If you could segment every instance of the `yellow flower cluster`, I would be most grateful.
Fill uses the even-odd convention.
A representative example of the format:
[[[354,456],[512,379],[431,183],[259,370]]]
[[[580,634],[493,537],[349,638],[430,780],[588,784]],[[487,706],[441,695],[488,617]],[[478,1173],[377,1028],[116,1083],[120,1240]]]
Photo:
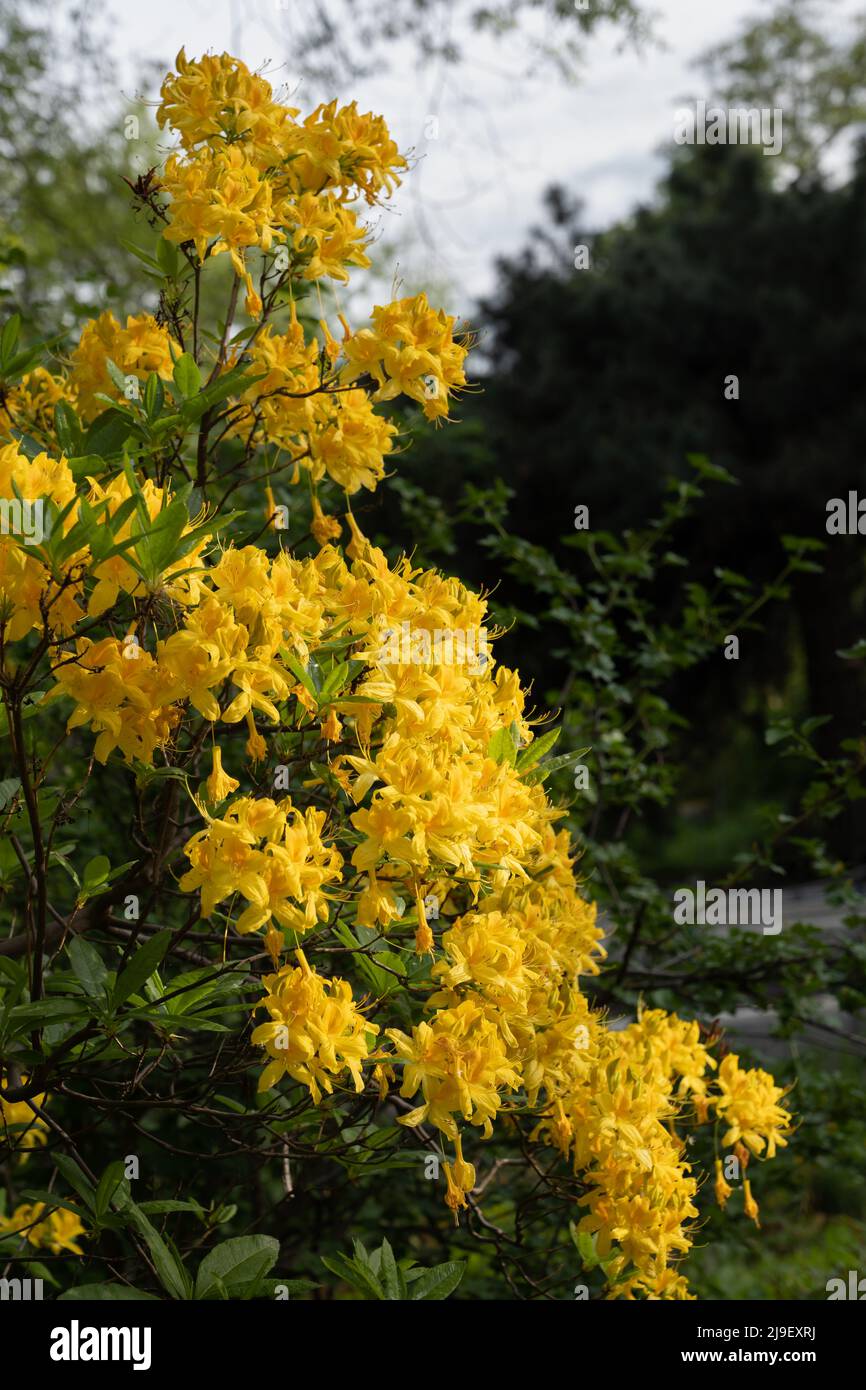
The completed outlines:
[[[431,309],[423,293],[373,310],[373,328],[352,334],[347,324],[341,345],[331,338],[324,322],[325,352],[313,341],[307,342],[293,309],[291,323],[284,334],[267,325],[250,345],[250,369],[259,378],[243,397],[243,408],[235,413],[231,433],[253,440],[277,444],[318,482],[326,475],[352,495],[362,486],[372,490],[384,476],[384,459],[392,451],[396,428],[373,410],[374,403],[392,400],[402,393],[420,403],[428,419],[439,420],[448,415],[450,397],[465,384],[464,362],[469,348],[468,340],[454,337],[454,318]],[[370,393],[354,384],[365,379],[376,383]]]
[[[69,375],[64,387],[64,398],[75,404],[82,420],[87,422],[104,410],[108,403],[97,399],[99,395],[108,396],[110,401],[120,399],[122,393],[109,374],[107,362],[112,361],[122,374],[143,386],[148,376],[154,372],[165,381],[171,379],[174,359],[182,350],[151,315],[128,316],[125,329],[110,311],[106,310],[95,320],[87,322],[72,353]],[[136,390],[138,386],[131,383],[131,389]]]
[[[332,1094],[333,1080],[348,1070],[357,1093],[365,1086],[360,1066],[369,1056],[368,1038],[373,1038],[378,1031],[354,1006],[350,984],[336,977],[325,979],[311,969],[301,950],[296,953],[300,964],[297,968],[288,965],[264,979],[266,996],[257,1007],[266,1009],[271,1021],[259,1025],[253,1032],[252,1041],[264,1048],[271,1059],[261,1075],[259,1090],[270,1089],[286,1074],[307,1087],[317,1104],[323,1091]]]
[[[202,915],[209,917],[217,904],[237,892],[249,903],[234,925],[240,933],[252,932],[276,920],[281,926],[304,932],[329,917],[325,885],[341,880],[342,857],[337,850],[322,841],[325,813],[310,807],[304,813],[293,807],[290,797],[276,803],[270,799],[241,797],[231,802],[220,819],[209,819],[208,826],[190,840],[185,848],[192,867],[179,883],[184,892],[201,888]]]
[[[19,1204],[9,1218],[0,1214],[0,1237],[20,1235],[34,1248],[47,1250],[56,1255],[66,1253],[82,1256],[84,1252],[75,1238],[85,1234],[85,1229],[76,1213],[62,1208],[51,1210],[44,1219],[41,1214],[47,1209],[42,1201],[31,1204]]]
[[[0,1141],[11,1150],[18,1153],[20,1163],[26,1163],[30,1150],[46,1143],[48,1126],[41,1116],[35,1115],[27,1101],[15,1102],[6,1102],[0,1093]],[[44,1093],[33,1096],[33,1103],[42,1110],[47,1100]],[[22,1074],[20,1079],[22,1084],[26,1084],[27,1076]]]
[[[401,1120],[412,1128],[427,1119],[452,1139],[457,1137],[456,1115],[481,1128],[487,1138],[494,1132],[492,1122],[501,1106],[504,1090],[515,1090],[520,1084],[519,1075],[509,1063],[504,1039],[494,1020],[486,1015],[484,1007],[467,999],[452,1009],[439,1009],[431,1024],[421,1022],[410,1037],[398,1029],[388,1029],[388,1036],[395,1044],[398,1056],[404,1063],[402,1095],[412,1097],[421,1087],[425,1101]]]
[[[135,497],[128,476],[121,472],[104,485],[94,478],[86,478],[87,490],[81,497],[67,462],[41,453],[31,460],[14,443],[0,447],[0,494],[9,504],[42,508],[20,514],[29,527],[0,533],[0,620],[6,641],[16,641],[35,629],[67,638],[84,616],[95,618],[114,606],[121,592],[131,597],[145,597],[148,587],[132,563],[145,552],[132,542],[141,534],[135,504],[154,523],[172,502],[170,491],[146,480],[136,488]],[[172,723],[164,724],[164,708],[190,693],[173,680],[170,660],[160,670],[132,633],[127,640],[78,638],[76,662],[62,664],[58,672],[59,687],[76,697],[78,705],[69,727],[88,721],[100,732],[114,731],[116,739],[101,743],[97,754],[102,762],[114,746],[129,741],[127,756],[142,756],[137,745],[144,744],[148,757],[166,738]],[[192,606],[201,594],[197,565],[209,538],[206,528],[180,559],[170,561],[161,572],[156,593],[163,601]],[[94,553],[88,544],[77,545],[58,562],[51,557],[49,544],[56,526],[65,538],[85,514],[83,504],[108,534],[113,521],[112,546]],[[200,516],[181,526],[181,536],[203,524]],[[127,715],[133,721],[124,731],[120,728]],[[180,643],[169,646],[172,656]]]
[[[278,446],[307,471],[315,483],[327,475],[350,495],[363,486],[373,490],[384,475],[384,459],[392,450],[396,427],[374,411],[370,396],[362,389],[329,390],[316,341],[305,342],[303,330],[295,317],[286,333],[278,333],[267,325],[250,347],[250,368],[259,378],[243,397],[243,408],[235,414],[231,432],[256,442],[265,441]]]
[[[182,49],[176,60],[177,71],[166,78],[157,117],[160,126],[174,129],[179,134],[183,152],[169,156],[162,183],[170,198],[166,238],[179,244],[193,243],[199,260],[227,251],[247,288],[247,309],[257,317],[263,306],[243,256],[250,247],[267,253],[275,243],[285,243],[295,273],[306,280],[348,280],[347,265],[369,266],[364,250],[366,235],[349,203],[360,198],[369,204],[392,192],[406,166],[381,117],[360,114],[355,106],[321,105],[302,122],[296,120],[300,110],[276,102],[269,81],[226,53],[190,62]]]
[[[54,408],[59,401],[69,400],[69,382],[62,376],[53,374],[42,366],[38,366],[24,376],[20,383],[6,389],[0,398],[0,437],[8,437],[13,429],[24,429],[39,438],[53,429]]]
[[[247,311],[257,319],[264,309],[245,254],[254,247],[264,254],[279,246],[284,261],[264,270],[261,285],[325,279],[347,282],[350,268],[370,266],[364,249],[367,235],[350,203],[356,199],[371,203],[392,192],[406,166],[380,117],[360,114],[355,106],[322,106],[299,124],[296,109],[276,103],[269,83],[226,54],[189,63],[181,51],[175,73],[166,78],[158,119],[178,132],[182,148],[167,157],[161,187],[169,196],[164,237],[194,250],[198,263],[226,251],[246,288]],[[322,342],[306,339],[291,298],[291,320],[284,332],[267,323],[249,342],[244,361],[257,379],[233,407],[230,433],[253,444],[266,442],[286,452],[315,482],[327,476],[350,494],[381,482],[397,430],[373,408],[402,394],[417,402],[430,421],[446,418],[452,397],[466,384],[464,364],[471,342],[446,312],[432,309],[423,293],[374,308],[370,326],[353,333],[341,314],[344,336],[339,344],[321,321]],[[135,402],[150,373],[169,383],[183,347],[149,313],[128,317],[124,327],[109,310],[85,325],[65,369],[53,374],[40,366],[7,391],[0,405],[0,430],[8,439],[15,428],[42,440],[51,436],[54,408],[60,401],[74,408],[85,426],[113,402]]]
[[[715,1102],[716,1113],[728,1127],[721,1141],[725,1146],[733,1146],[742,1141],[754,1155],[761,1157],[766,1149],[766,1158],[773,1158],[778,1147],[785,1147],[787,1142],[784,1136],[790,1124],[790,1113],[779,1103],[785,1093],[784,1089],[776,1086],[771,1075],[760,1069],[741,1069],[737,1054],[730,1053],[725,1056],[720,1065],[718,1083],[721,1094]]]
[[[343,348],[348,364],[347,372],[351,377],[366,373],[378,382],[373,400],[385,402],[403,394],[421,403],[426,418],[434,420],[447,416],[450,396],[466,384],[463,366],[468,346],[454,339],[455,319],[441,310],[434,312],[423,293],[373,310],[371,328],[347,335]]]
[[[568,1156],[587,1188],[578,1229],[593,1236],[617,1297],[681,1297],[686,1286],[670,1273],[688,1247],[697,1187],[674,1123],[719,1115],[729,1128],[724,1140],[772,1154],[791,1120],[772,1081],[725,1058],[713,1090],[715,1062],[694,1024],[651,1010],[627,1028],[611,1032],[581,993],[580,976],[597,972],[603,955],[594,909],[577,891],[566,833],[554,829],[557,813],[539,783],[490,751],[505,730],[517,744],[531,745],[533,735],[517,675],[492,663],[447,662],[420,638],[403,651],[389,646],[385,635],[406,624],[415,635],[445,631],[479,634],[485,626],[486,602],[457,582],[401,561],[393,568],[350,519],[353,538],[346,557],[328,544],[306,561],[282,552],[272,560],[255,547],[227,550],[198,575],[172,634],[130,662],[118,639],[80,640],[78,660],[60,666],[57,686],[77,701],[69,724],[91,723],[99,758],[112,746],[146,762],[194,712],[214,726],[248,721],[248,756],[259,760],[267,749],[254,717],[301,727],[325,716],[286,658],[306,663],[341,634],[346,656],[360,668],[350,697],[337,690],[326,711],[339,747],[330,767],[345,800],[342,820],[326,839],[324,811],[266,797],[234,797],[191,838],[182,890],[200,891],[203,916],[238,894],[237,931],[268,930],[268,945],[279,955],[282,930],[310,932],[329,920],[333,899],[353,898],[357,923],[387,929],[411,921],[417,952],[433,953],[427,1017],[408,1030],[385,1029],[390,1049],[377,1057],[403,1068],[401,1095],[423,1100],[401,1118],[406,1125],[431,1124],[456,1145],[445,1198],[456,1213],[467,1202],[475,1176],[460,1147],[462,1123],[489,1135],[498,1113],[520,1094],[542,1114],[535,1134]],[[268,978],[265,1003],[272,1020],[253,1035],[270,1056],[265,1085],[287,1073],[319,1095],[347,1068],[357,1086],[373,1029],[355,1008],[348,983],[323,980],[304,962]],[[208,791],[214,803],[230,797],[239,785],[216,750]],[[333,841],[348,834],[353,845],[349,863]]]
[[[13,430],[23,431],[40,440],[53,440],[55,406],[61,402],[75,409],[81,422],[86,425],[115,402],[136,400],[150,373],[156,373],[164,382],[171,379],[175,362],[182,349],[151,314],[129,315],[124,328],[109,309],[97,318],[86,323],[65,367],[55,374],[40,366],[25,375],[19,383],[7,389],[0,405],[0,438],[11,438]],[[125,380],[123,390],[110,374],[108,362],[113,363]]]
[[[45,530],[45,505],[46,499],[60,513],[77,498],[75,484],[65,459],[55,460],[43,452],[30,461],[14,443],[0,447],[0,495],[10,507],[20,506],[20,528],[17,534],[11,525],[0,534],[0,621],[6,641],[17,641],[35,628],[46,626],[52,631],[68,634],[83,613],[78,601],[81,590],[81,567],[76,556],[72,556],[65,574],[55,575],[37,552]]]

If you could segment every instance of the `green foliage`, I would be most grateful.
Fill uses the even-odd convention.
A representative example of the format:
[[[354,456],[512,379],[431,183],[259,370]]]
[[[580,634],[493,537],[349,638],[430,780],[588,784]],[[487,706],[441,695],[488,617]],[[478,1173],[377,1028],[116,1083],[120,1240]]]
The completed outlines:
[[[372,1300],[427,1301],[445,1299],[458,1287],[466,1267],[460,1262],[447,1262],[429,1269],[420,1268],[412,1261],[397,1263],[387,1238],[377,1250],[368,1253],[362,1242],[355,1239],[353,1258],[340,1254],[330,1258],[323,1257],[322,1264],[360,1293],[362,1298]]]

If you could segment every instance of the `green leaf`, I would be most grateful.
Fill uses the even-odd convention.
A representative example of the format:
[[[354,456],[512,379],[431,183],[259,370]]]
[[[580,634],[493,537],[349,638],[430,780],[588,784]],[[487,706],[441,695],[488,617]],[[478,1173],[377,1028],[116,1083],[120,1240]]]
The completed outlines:
[[[382,1300],[384,1295],[381,1284],[370,1267],[356,1260],[350,1260],[344,1255],[338,1254],[332,1257],[319,1257],[326,1268],[352,1286],[358,1289],[370,1299]]]
[[[387,1300],[399,1300],[401,1296],[399,1272],[390,1243],[384,1238],[380,1251],[380,1258],[379,1273],[384,1291],[384,1295]]]
[[[312,669],[304,668],[297,656],[291,650],[283,649],[281,654],[285,663],[308,692],[318,701],[319,693],[313,679]]]
[[[525,780],[528,785],[533,785],[544,782],[549,775],[577,761],[589,752],[589,747],[567,754],[563,754],[535,767],[528,772]]]
[[[123,238],[119,238],[120,243],[123,247],[134,255],[151,269],[161,272],[162,268],[156,259],[130,241]]]
[[[307,1279],[285,1279],[277,1277],[262,1281],[261,1294],[276,1299],[278,1293],[285,1289],[290,1299],[316,1289],[321,1286]]]
[[[87,1284],[73,1287],[58,1295],[58,1301],[161,1301],[154,1295],[130,1286],[107,1282],[107,1283]]]
[[[264,379],[267,374],[259,371],[251,371],[242,364],[220,375],[200,392],[196,403],[203,403],[206,409],[217,404],[229,395],[239,395],[253,384]]]
[[[703,455],[691,452],[687,457],[688,462],[702,478],[708,481],[721,482],[731,485],[739,485],[739,480],[721,465],[713,464]]]
[[[96,417],[89,427],[83,443],[83,452],[89,455],[97,455],[101,458],[119,453],[133,429],[134,422],[129,413],[112,406]]]
[[[66,1155],[59,1153],[53,1153],[52,1158],[57,1170],[65,1180],[79,1195],[91,1211],[95,1211],[95,1189],[76,1161]]]
[[[8,380],[27,373],[31,369],[38,364],[45,350],[54,347],[64,335],[60,334],[48,339],[18,353],[3,361],[3,375]],[[42,452],[41,448],[37,445],[37,452]]]
[[[20,314],[16,313],[7,320],[0,335],[0,365],[5,370],[7,364],[12,358],[19,335],[21,326],[21,319]]]
[[[549,731],[537,738],[525,749],[519,755],[516,765],[519,771],[527,770],[536,763],[556,745],[562,731],[560,727]]]
[[[40,1189],[27,1189],[20,1192],[20,1197],[29,1202],[41,1202],[47,1207],[58,1208],[72,1212],[84,1221],[90,1218],[88,1210],[69,1200],[59,1198],[52,1192]]]
[[[588,1231],[579,1231],[574,1223],[570,1223],[571,1233],[582,1259],[584,1269],[591,1270],[597,1266],[599,1262],[594,1239]]]
[[[198,1202],[166,1199],[164,1200],[143,1201],[137,1204],[140,1210],[149,1215],[158,1215],[179,1212],[192,1212],[200,1216],[204,1214],[204,1210]]]
[[[465,1262],[446,1262],[427,1271],[418,1279],[412,1283],[411,1296],[413,1301],[426,1301],[443,1300],[449,1296],[460,1283],[466,1268]]]
[[[96,949],[80,936],[76,936],[66,945],[73,971],[89,996],[93,998],[103,997],[107,971],[103,961]]]
[[[130,1203],[128,1209],[130,1220],[142,1236],[147,1244],[158,1276],[162,1285],[171,1298],[181,1300],[188,1298],[190,1293],[189,1279],[178,1256],[174,1253],[155,1229],[143,1212],[135,1204]]]
[[[179,266],[179,254],[177,245],[167,240],[164,235],[160,235],[157,241],[156,256],[158,267],[165,276],[176,277]]]
[[[350,667],[348,662],[342,661],[327,676],[323,683],[319,698],[320,707],[336,696],[345,684],[349,676]]]
[[[63,999],[51,998],[28,1004],[19,1005],[10,1010],[9,1021],[19,1026],[23,1031],[73,1019],[85,1019],[87,1015],[83,1001],[70,998]]]
[[[74,457],[80,454],[82,441],[82,428],[75,410],[67,402],[60,401],[55,405],[54,414],[54,421],[55,433],[62,450],[67,457]]]
[[[143,944],[129,962],[117,979],[112,996],[112,1006],[116,1008],[133,994],[139,992],[145,983],[153,974],[162,960],[169,946],[173,934],[170,929],[163,929]]]
[[[78,905],[82,905],[91,898],[99,895],[107,891],[112,873],[110,861],[105,855],[99,855],[90,860],[84,867],[81,886],[77,898]]]
[[[110,357],[106,357],[105,362],[106,369],[111,380],[123,397],[126,393],[128,377],[117,365]]]
[[[250,1295],[273,1266],[279,1255],[279,1241],[263,1234],[229,1239],[216,1246],[202,1261],[197,1274],[194,1297],[198,1300],[224,1296],[242,1297]]]
[[[95,1211],[98,1218],[105,1216],[110,1209],[110,1204],[113,1197],[124,1177],[124,1164],[121,1160],[117,1160],[107,1166],[100,1178],[95,1195]]]
[[[157,373],[153,372],[148,376],[145,386],[143,400],[146,416],[151,422],[161,414],[164,405],[165,395],[162,382]]]
[[[7,778],[0,781],[0,811],[4,810],[13,800],[17,794],[22,784],[20,778]]]
[[[492,735],[487,747],[487,756],[500,764],[509,764],[515,767],[517,758],[517,749],[509,728],[502,728]]]
[[[174,366],[173,377],[178,390],[185,399],[189,399],[197,394],[201,386],[201,373],[192,355],[188,353],[182,353]]]

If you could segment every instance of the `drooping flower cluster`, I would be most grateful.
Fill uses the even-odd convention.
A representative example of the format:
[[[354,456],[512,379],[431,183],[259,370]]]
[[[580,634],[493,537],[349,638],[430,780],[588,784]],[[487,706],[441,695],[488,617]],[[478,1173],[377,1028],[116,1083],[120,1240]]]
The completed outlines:
[[[232,801],[220,819],[211,819],[206,828],[191,839],[185,848],[192,867],[181,880],[181,888],[189,892],[201,887],[202,914],[209,917],[217,904],[236,892],[249,904],[234,923],[240,933],[255,931],[275,921],[281,926],[304,932],[329,917],[326,885],[340,881],[343,861],[339,852],[322,841],[325,813],[309,806],[305,813],[293,807],[289,797],[277,804],[269,798],[240,798]]]
[[[737,1055],[730,1053],[721,1062],[718,1079],[720,1094],[715,1103],[716,1114],[727,1127],[721,1142],[726,1146],[734,1146],[741,1141],[755,1156],[773,1158],[778,1147],[785,1147],[787,1142],[784,1136],[790,1124],[790,1113],[779,1103],[785,1094],[784,1089],[775,1085],[772,1076],[760,1069],[741,1069]]]
[[[307,1086],[317,1104],[323,1091],[331,1095],[334,1079],[348,1070],[357,1093],[365,1086],[360,1065],[369,1057],[369,1042],[379,1030],[359,1012],[353,1002],[351,985],[336,977],[325,979],[310,968],[302,952],[298,951],[299,967],[288,965],[263,980],[267,994],[258,1008],[265,1008],[271,1019],[253,1031],[252,1042],[264,1048],[271,1059],[260,1077],[260,1090],[269,1089],[286,1075]]]

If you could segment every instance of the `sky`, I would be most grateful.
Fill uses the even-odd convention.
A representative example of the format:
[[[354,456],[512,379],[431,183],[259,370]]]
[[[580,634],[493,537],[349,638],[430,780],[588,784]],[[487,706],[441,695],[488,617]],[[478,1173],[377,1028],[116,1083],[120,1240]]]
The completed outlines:
[[[419,62],[412,46],[395,45],[389,71],[355,81],[350,92],[314,90],[292,64],[290,25],[298,18],[284,12],[304,0],[129,0],[98,0],[99,11],[113,22],[114,49],[127,94],[141,89],[141,63],[150,60],[169,65],[182,44],[190,58],[208,50],[236,52],[251,68],[269,63],[274,86],[288,80],[303,111],[333,95],[384,115],[401,150],[414,150],[415,166],[391,206],[378,217],[377,264],[396,268],[406,293],[423,285],[473,300],[494,287],[496,256],[518,254],[543,216],[542,194],[553,182],[560,183],[583,202],[588,227],[604,227],[650,199],[665,165],[661,149],[672,137],[675,112],[686,99],[704,96],[703,78],[694,61],[707,48],[734,37],[745,20],[769,12],[766,0],[651,0],[658,42],[638,52],[622,48],[622,32],[609,27],[588,39],[580,78],[570,85],[548,68],[533,77],[526,76],[525,51],[518,45],[474,38],[466,64],[455,73],[431,62]],[[843,0],[826,0],[841,21],[863,5]],[[157,98],[156,85],[144,95]]]

